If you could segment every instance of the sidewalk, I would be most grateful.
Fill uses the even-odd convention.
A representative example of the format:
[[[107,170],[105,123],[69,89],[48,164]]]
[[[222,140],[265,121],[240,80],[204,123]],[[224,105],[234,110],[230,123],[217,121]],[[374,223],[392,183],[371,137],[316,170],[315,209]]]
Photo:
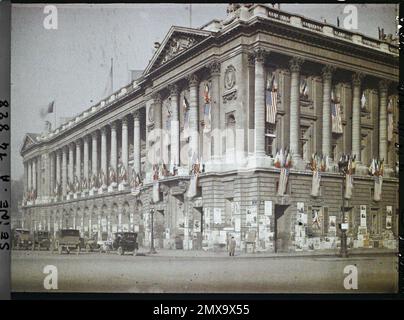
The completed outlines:
[[[157,253],[153,254],[150,254],[148,248],[140,248],[139,254],[148,256],[174,258],[206,258],[210,257],[219,258],[229,258],[227,251],[215,251],[193,250],[180,250],[160,249],[156,249]],[[284,252],[276,253],[264,252],[248,253],[236,251],[235,258],[263,258],[298,257],[339,257],[339,250],[331,249],[329,250],[323,250],[295,252]],[[357,256],[386,255],[394,255],[398,253],[398,250],[375,248],[357,248],[348,250],[348,257]]]

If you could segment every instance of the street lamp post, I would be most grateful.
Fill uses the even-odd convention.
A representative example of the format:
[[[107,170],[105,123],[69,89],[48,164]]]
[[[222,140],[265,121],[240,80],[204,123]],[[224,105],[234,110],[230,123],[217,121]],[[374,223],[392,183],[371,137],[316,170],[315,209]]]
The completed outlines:
[[[154,246],[154,208],[152,208],[150,209],[151,223],[151,238],[150,249],[149,253],[153,254],[157,253]]]
[[[342,180],[342,208],[341,206],[342,214],[342,221],[340,225],[341,227],[341,243],[340,254],[342,258],[344,258],[348,257],[347,242],[347,237],[345,225],[345,213],[346,209],[345,204],[345,186],[346,174],[348,170],[348,168],[349,162],[347,161],[340,160],[338,163],[339,170],[342,175],[343,179]]]

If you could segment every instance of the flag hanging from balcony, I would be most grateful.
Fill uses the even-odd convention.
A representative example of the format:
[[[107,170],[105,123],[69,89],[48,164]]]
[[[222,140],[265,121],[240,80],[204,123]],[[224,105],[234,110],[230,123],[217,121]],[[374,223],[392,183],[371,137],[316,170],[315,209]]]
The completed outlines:
[[[283,168],[281,168],[280,175],[280,177],[278,187],[278,195],[285,195],[287,186],[289,173],[289,169]]]
[[[366,97],[364,92],[362,93],[361,102],[361,108],[364,109],[366,108],[366,101],[367,103]]]
[[[351,174],[346,174],[345,179],[345,199],[351,199],[352,195],[353,185],[353,178]]]
[[[156,203],[160,201],[160,197],[159,182],[157,181],[153,181],[153,202]]]
[[[374,178],[374,201],[380,201],[381,199],[382,188],[383,176],[379,175],[375,175]]]
[[[307,79],[305,78],[301,78],[300,83],[300,95],[304,97],[305,98],[309,97],[308,96],[308,90]]]
[[[183,106],[184,124],[184,128],[183,130],[184,138],[188,138],[189,136],[189,104],[184,94],[183,101]]]
[[[196,196],[197,192],[197,184],[198,176],[196,173],[195,175],[191,175],[190,180],[189,188],[188,189],[187,196],[188,198],[192,198]]]
[[[277,85],[275,77],[275,73],[272,73],[272,75],[268,74],[267,78],[266,93],[266,122],[273,124],[277,123],[276,122],[277,106]]]
[[[204,127],[203,132],[206,133],[210,132],[211,130],[211,103],[210,88],[208,82],[205,83],[204,96],[204,104],[205,102],[204,109]]]
[[[391,142],[393,139],[394,124],[393,119],[393,113],[388,113],[388,119],[387,134],[387,138],[388,142]]]
[[[318,197],[320,192],[320,185],[321,177],[318,170],[314,170],[313,172],[312,183],[311,196],[316,197]]]
[[[335,133],[343,133],[342,122],[340,108],[340,103],[336,101],[333,94],[332,93],[331,102],[331,106],[332,126],[332,132]]]
[[[167,112],[166,125],[166,129],[169,130],[171,129],[171,112],[169,108],[168,104],[165,104],[165,105]]]

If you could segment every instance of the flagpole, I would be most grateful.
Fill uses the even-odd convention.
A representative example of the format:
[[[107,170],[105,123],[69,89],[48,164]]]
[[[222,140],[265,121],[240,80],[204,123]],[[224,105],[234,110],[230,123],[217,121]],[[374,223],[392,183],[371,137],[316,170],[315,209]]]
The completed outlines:
[[[56,104],[54,101],[53,105],[54,111],[54,128],[53,128],[55,131],[56,127]]]
[[[113,80],[113,58],[111,58],[111,84],[112,90],[111,95],[114,91]]]

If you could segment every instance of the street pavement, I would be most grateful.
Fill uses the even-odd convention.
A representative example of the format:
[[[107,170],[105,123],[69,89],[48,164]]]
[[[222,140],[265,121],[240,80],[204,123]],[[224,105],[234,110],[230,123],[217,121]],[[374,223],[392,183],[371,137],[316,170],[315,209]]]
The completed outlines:
[[[56,267],[58,272],[58,292],[102,292],[147,293],[349,293],[396,293],[398,280],[397,256],[390,252],[352,254],[347,258],[341,258],[331,253],[304,253],[292,255],[288,254],[237,253],[235,257],[230,257],[224,252],[185,251],[179,250],[158,250],[158,254],[148,254],[146,249],[140,256],[93,253],[67,254],[59,255],[44,251],[12,251],[12,292],[49,292],[44,287],[44,280],[46,276],[43,272],[45,266],[52,265]],[[348,290],[344,289],[344,268],[349,265],[356,266],[358,271],[358,290]]]

